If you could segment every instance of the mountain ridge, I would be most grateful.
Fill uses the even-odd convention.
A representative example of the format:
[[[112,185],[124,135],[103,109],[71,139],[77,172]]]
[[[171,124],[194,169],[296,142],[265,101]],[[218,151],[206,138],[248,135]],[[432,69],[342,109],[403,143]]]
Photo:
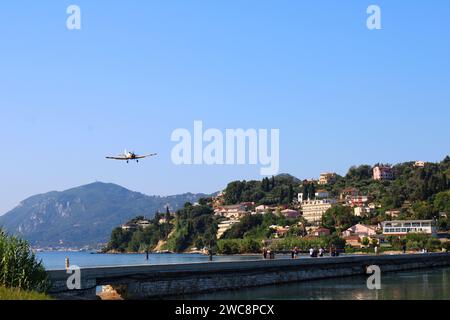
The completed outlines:
[[[113,183],[96,182],[60,191],[52,191],[31,196],[23,200],[14,208],[0,217],[0,226],[4,227],[9,233],[18,235],[26,239],[35,247],[47,247],[78,248],[86,246],[97,246],[106,242],[113,227],[124,223],[137,215],[153,217],[156,211],[163,211],[167,205],[173,211],[180,208],[187,202],[196,202],[200,198],[209,195],[189,193],[167,196],[146,195],[142,193],[133,191]]]

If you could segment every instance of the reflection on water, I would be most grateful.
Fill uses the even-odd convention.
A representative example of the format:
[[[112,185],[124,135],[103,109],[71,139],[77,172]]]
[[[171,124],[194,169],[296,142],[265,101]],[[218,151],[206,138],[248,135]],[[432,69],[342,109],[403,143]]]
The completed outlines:
[[[65,268],[65,257],[69,258],[71,265],[76,265],[80,267],[118,266],[123,265],[149,265],[172,264],[192,263],[209,262],[209,257],[204,255],[196,254],[151,254],[148,261],[146,261],[146,254],[93,254],[86,252],[37,252],[37,258],[42,260],[45,268],[49,270]],[[263,258],[259,255],[254,256],[214,256],[214,262],[236,261],[253,260],[260,260]]]
[[[366,284],[367,278],[363,277],[351,277],[304,282],[245,289],[184,297],[189,299],[200,300],[212,299],[217,300],[330,300],[450,300],[450,268],[445,268],[441,269],[419,270],[394,273],[387,273],[382,276],[382,289],[378,291],[376,290],[368,290]]]

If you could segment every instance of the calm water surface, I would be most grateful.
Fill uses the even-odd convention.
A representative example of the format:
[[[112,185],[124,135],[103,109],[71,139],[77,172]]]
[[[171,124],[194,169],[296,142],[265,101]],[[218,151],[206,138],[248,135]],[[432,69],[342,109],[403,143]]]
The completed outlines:
[[[151,265],[170,264],[193,263],[208,262],[210,257],[199,254],[151,254],[147,262],[145,254],[116,254],[112,255],[106,254],[92,254],[88,252],[37,252],[37,258],[41,259],[46,269],[50,270],[59,269],[65,269],[65,257],[69,258],[71,265],[76,265],[80,267],[118,266],[123,265]],[[263,258],[258,255],[252,256],[215,256],[213,260],[217,262],[234,261],[259,260]]]
[[[183,297],[187,299],[198,300],[312,300],[450,300],[450,267],[437,269],[421,270],[393,273],[387,273],[382,276],[382,289],[378,291],[368,290],[366,284],[367,278],[363,277],[350,277],[334,279],[312,281],[256,288],[243,289],[236,291],[229,291]]]
[[[418,270],[394,273],[387,273],[382,275],[382,290],[376,291],[368,290],[366,284],[367,277],[351,277],[295,283],[255,288],[251,288],[207,294],[191,295],[181,299],[204,300],[263,300],[267,299],[278,300],[450,300],[450,267],[436,269]],[[135,254],[123,254],[113,255],[93,254],[85,252],[41,252],[36,254],[47,269],[64,269],[66,256],[70,259],[70,264],[82,267],[162,264],[195,263],[208,262],[209,258],[203,255],[191,254],[153,254],[147,263],[145,255]],[[213,261],[232,261],[261,260],[262,256],[216,256]],[[277,256],[281,258],[288,258],[288,256]]]

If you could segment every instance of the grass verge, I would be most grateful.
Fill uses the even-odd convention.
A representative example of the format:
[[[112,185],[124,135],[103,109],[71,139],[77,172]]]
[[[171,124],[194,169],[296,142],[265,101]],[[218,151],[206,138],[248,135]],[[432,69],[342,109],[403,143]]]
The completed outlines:
[[[26,291],[18,289],[13,289],[2,287],[0,287],[0,300],[52,300],[51,297],[47,296],[47,295],[35,292],[30,291]]]

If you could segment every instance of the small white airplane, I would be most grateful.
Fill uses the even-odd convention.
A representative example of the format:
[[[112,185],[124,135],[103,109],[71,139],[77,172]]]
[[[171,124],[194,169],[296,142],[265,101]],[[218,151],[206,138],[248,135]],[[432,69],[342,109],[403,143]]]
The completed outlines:
[[[116,160],[127,161],[125,162],[129,163],[129,161],[134,161],[139,162],[139,159],[143,159],[148,157],[152,157],[157,155],[156,153],[144,155],[138,155],[134,152],[129,152],[126,150],[125,149],[124,154],[114,157],[106,157],[106,159]]]

